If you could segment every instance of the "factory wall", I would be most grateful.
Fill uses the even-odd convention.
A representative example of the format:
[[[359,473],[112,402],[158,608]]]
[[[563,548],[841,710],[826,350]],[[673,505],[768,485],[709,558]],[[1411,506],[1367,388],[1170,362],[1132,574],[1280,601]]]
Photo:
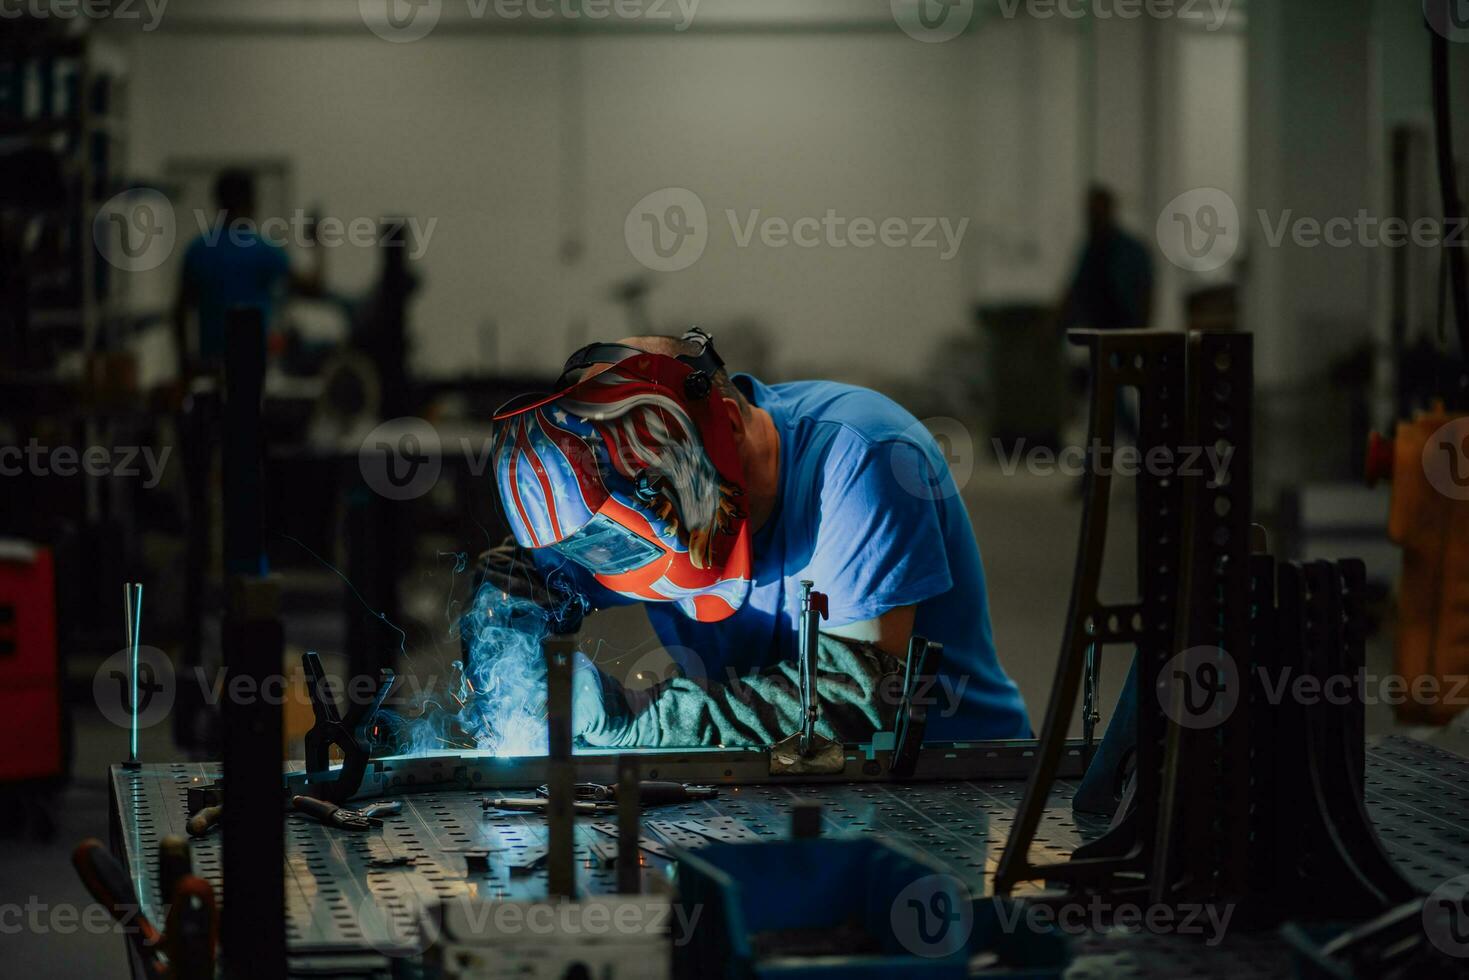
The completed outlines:
[[[696,321],[727,332],[756,326],[772,341],[775,375],[825,374],[873,383],[922,370],[945,337],[972,331],[975,302],[1054,300],[1062,287],[1079,242],[1081,192],[1091,172],[1119,187],[1124,218],[1148,239],[1165,184],[1158,173],[1181,96],[1160,97],[1159,73],[1177,70],[1178,56],[1150,56],[1159,26],[1148,22],[1087,23],[993,16],[969,35],[941,44],[919,43],[865,12],[846,29],[815,31],[759,19],[759,29],[719,30],[719,16],[740,8],[705,0],[713,29],[673,32],[509,33],[450,23],[419,43],[390,44],[339,20],[304,23],[300,5],[264,4],[245,13],[198,0],[175,0],[176,19],[154,34],[131,38],[134,174],[145,181],[184,159],[289,161],[291,205],[346,219],[399,211],[436,224],[418,265],[425,282],[414,310],[415,367],[436,375],[476,369],[550,369],[570,346],[632,328],[613,295],[616,284],[642,274],[653,286],[648,305],[654,327],[671,329]],[[680,272],[649,272],[632,257],[624,239],[624,220],[636,201],[664,187],[688,187],[707,207],[711,238],[701,259]],[[844,219],[939,219],[959,238],[957,251],[938,225],[932,248],[777,247],[739,242],[753,220],[823,217],[831,210]],[[368,288],[378,261],[370,250],[340,248],[330,254],[329,278],[347,293]],[[137,282],[131,301],[145,310],[167,303],[174,271],[167,266]],[[1168,42],[1220,50],[1226,73],[1237,32],[1184,31]],[[1177,325],[1182,283],[1163,267],[1158,308],[1164,325]],[[1196,161],[1229,161],[1204,143],[1173,168],[1186,181]],[[1235,88],[1227,81],[1197,90],[1218,106]],[[393,98],[363,99],[377,87]]]

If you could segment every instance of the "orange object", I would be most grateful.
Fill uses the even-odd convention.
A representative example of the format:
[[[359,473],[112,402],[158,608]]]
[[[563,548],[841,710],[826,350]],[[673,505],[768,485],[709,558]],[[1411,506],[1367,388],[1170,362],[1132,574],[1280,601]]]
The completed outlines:
[[[1391,449],[1392,496],[1388,528],[1391,539],[1403,548],[1403,567],[1398,589],[1399,619],[1395,652],[1395,670],[1406,681],[1406,691],[1394,708],[1400,722],[1445,725],[1469,703],[1469,415],[1450,415],[1440,406],[1397,425]],[[1369,473],[1384,474],[1384,460],[1372,461],[1372,456],[1383,452],[1379,445],[1369,452]]]

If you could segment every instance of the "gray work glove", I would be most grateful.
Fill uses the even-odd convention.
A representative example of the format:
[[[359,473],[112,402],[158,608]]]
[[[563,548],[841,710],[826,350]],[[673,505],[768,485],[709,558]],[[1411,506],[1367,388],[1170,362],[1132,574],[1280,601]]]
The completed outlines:
[[[597,683],[585,679],[575,723],[580,740],[594,747],[687,747],[771,745],[799,730],[802,721],[798,664],[790,662],[721,685],[677,677],[644,691],[628,691],[604,674]],[[817,654],[817,697],[821,712],[816,732],[837,741],[864,741],[875,732],[891,728],[896,708],[889,695],[900,687],[902,664],[898,659],[867,644],[820,633]],[[578,674],[595,669],[589,664],[579,666]]]
[[[512,596],[533,602],[546,612],[548,632],[552,634],[573,634],[579,630],[584,618],[592,609],[590,601],[583,595],[570,575],[558,569],[543,575],[529,550],[517,544],[513,537],[507,537],[501,544],[484,552],[479,559],[479,570],[482,581]]]

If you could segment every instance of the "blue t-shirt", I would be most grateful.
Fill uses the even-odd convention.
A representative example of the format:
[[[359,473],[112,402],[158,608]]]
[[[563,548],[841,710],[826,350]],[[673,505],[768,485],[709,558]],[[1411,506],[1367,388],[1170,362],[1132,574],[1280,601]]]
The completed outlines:
[[[796,658],[801,579],[810,579],[829,599],[829,627],[872,619],[901,606],[916,605],[915,632],[944,645],[941,673],[930,697],[925,739],[937,741],[1026,738],[1032,734],[1023,698],[999,663],[994,646],[983,569],[971,522],[937,441],[912,415],[881,394],[853,386],[815,380],[768,386],[745,374],[734,379],[754,404],[770,413],[779,436],[780,497],[776,510],[754,538],[753,586],[746,602],[732,617],[713,624],[685,618],[670,602],[645,604],[655,631],[689,675],[722,681]],[[589,590],[597,606],[629,601],[599,586]]]
[[[218,231],[218,239],[211,243],[208,236],[201,235],[190,244],[184,256],[182,277],[198,298],[199,356],[207,361],[224,358],[226,315],[234,307],[247,306],[261,309],[265,325],[269,326],[275,307],[286,287],[290,271],[290,263],[285,250],[251,232],[231,232],[228,228]]]

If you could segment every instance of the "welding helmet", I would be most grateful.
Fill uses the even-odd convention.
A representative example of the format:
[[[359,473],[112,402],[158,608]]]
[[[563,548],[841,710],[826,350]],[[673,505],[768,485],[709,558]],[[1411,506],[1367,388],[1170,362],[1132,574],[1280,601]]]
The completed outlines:
[[[516,398],[495,413],[492,458],[507,520],[518,543],[529,548],[549,548],[587,568],[601,585],[637,601],[672,602],[688,617],[705,622],[724,620],[743,606],[751,586],[751,536],[743,503],[745,478],[734,440],[734,431],[712,380],[722,365],[708,335],[696,329],[683,337],[700,345],[698,354],[674,357],[619,344],[593,344],[571,355],[553,393]]]

